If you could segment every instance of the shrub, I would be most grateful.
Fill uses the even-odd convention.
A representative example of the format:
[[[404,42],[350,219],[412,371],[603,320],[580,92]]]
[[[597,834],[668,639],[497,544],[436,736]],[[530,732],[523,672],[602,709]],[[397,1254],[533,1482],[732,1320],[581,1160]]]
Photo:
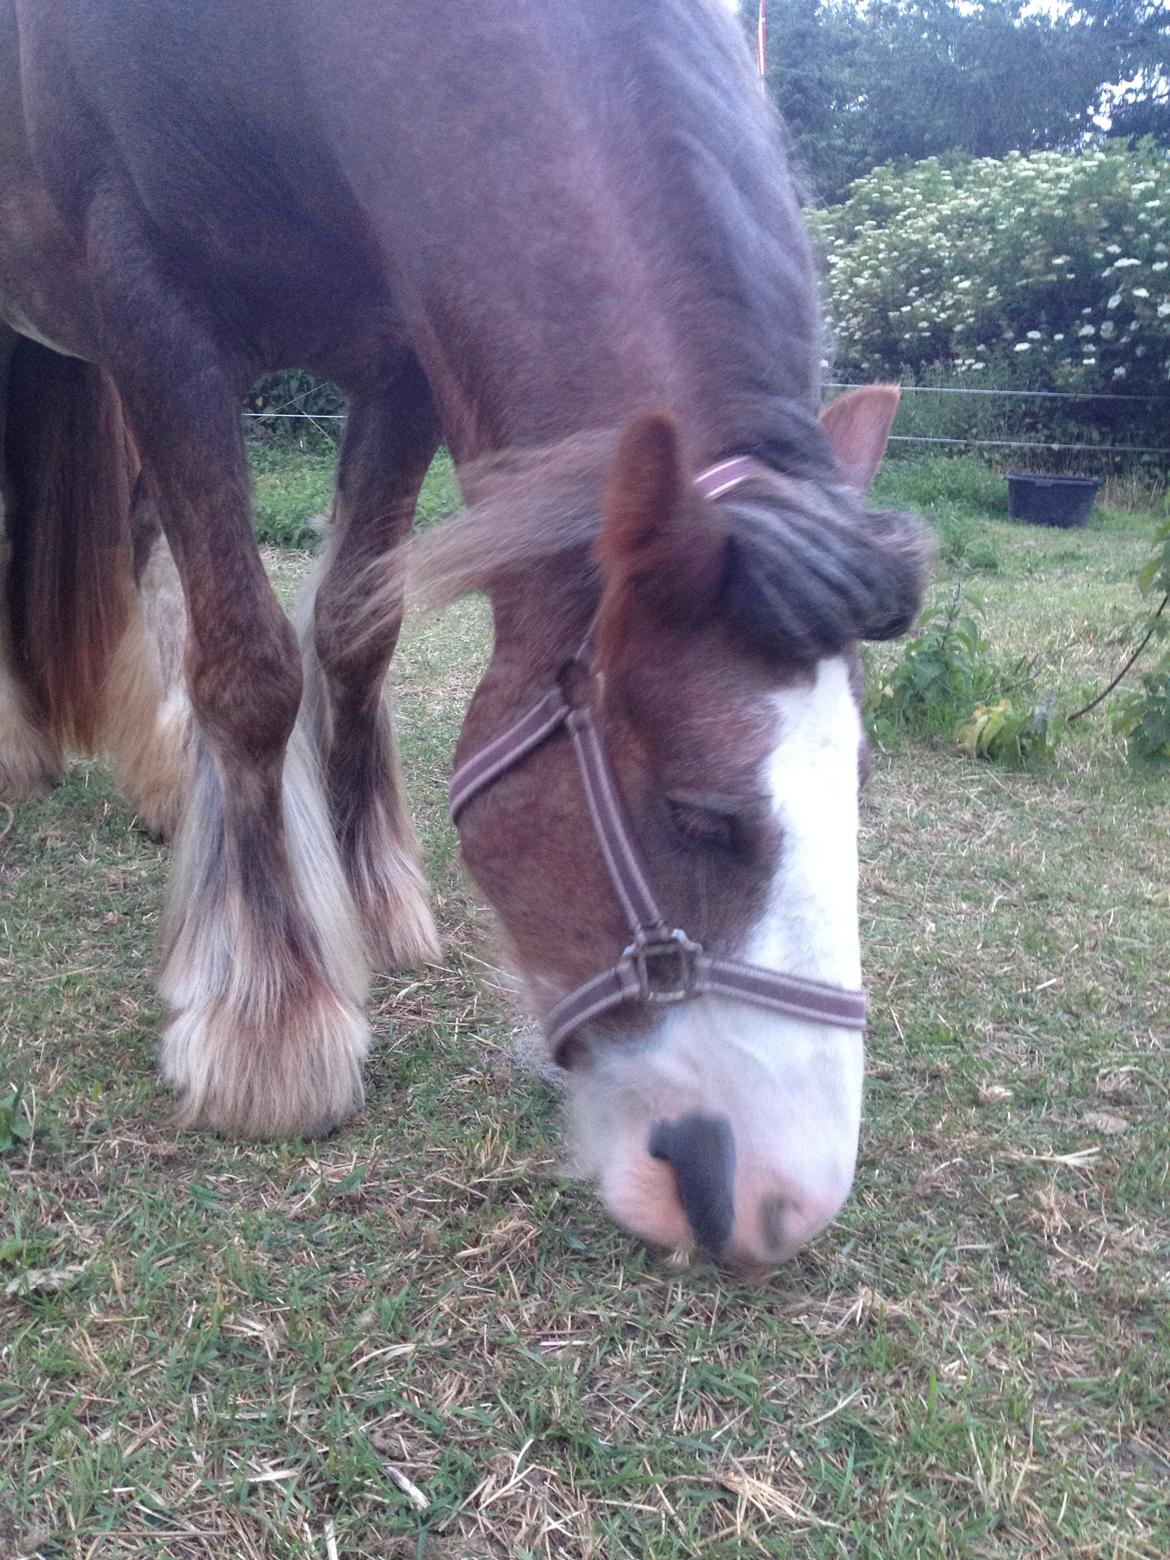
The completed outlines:
[[[944,362],[977,384],[994,369],[1031,387],[1164,396],[1170,369],[1170,155],[1148,140],[1135,146],[1113,143],[1078,154],[1046,152],[1002,159],[931,159],[903,168],[886,165],[854,184],[844,204],[818,214],[825,253],[827,304],[838,337],[837,366],[850,377],[916,376]]]
[[[1115,728],[1125,737],[1130,756],[1136,763],[1148,765],[1170,763],[1170,655],[1166,655],[1154,668],[1140,675],[1140,690],[1130,691],[1120,702],[1115,718]]]
[[[333,451],[340,437],[341,423],[334,420],[345,411],[344,397],[334,384],[320,380],[304,370],[287,370],[261,377],[253,386],[244,401],[248,432],[253,442],[267,442],[281,448],[294,445],[303,449]]]
[[[1170,763],[1170,648],[1154,665],[1139,674],[1139,688],[1127,690],[1119,702],[1114,718],[1114,726],[1126,739],[1130,756],[1137,763],[1150,764]],[[1170,521],[1169,517],[1155,531],[1153,552],[1139,575],[1139,589],[1155,598],[1161,596],[1160,604],[1147,615],[1145,634],[1125,671],[1151,642],[1163,646],[1170,635],[1170,619],[1165,615],[1170,602]]]

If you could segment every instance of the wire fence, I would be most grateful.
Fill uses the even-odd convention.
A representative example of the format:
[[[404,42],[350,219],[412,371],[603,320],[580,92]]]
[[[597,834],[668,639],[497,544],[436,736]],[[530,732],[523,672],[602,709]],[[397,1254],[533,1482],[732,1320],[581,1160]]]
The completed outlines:
[[[951,395],[1008,399],[1050,400],[1090,402],[1158,404],[1163,401],[1170,410],[1170,400],[1164,397],[1100,392],[1076,392],[955,386],[902,385],[901,394]],[[826,382],[825,388],[844,391],[864,388],[863,384],[852,382]]]
[[[1141,464],[1170,463],[1170,444],[1104,442],[1044,436],[1043,432],[1030,426],[1029,431],[1040,435],[1032,438],[990,437],[961,433],[949,427],[942,432],[902,432],[891,435],[890,444],[947,449],[1035,452],[1037,458],[1071,454],[1110,460],[1122,464],[1136,460]],[[968,398],[978,406],[995,401],[1014,403],[1106,405],[1112,412],[1131,405],[1154,409],[1144,420],[1144,427],[1170,428],[1170,398],[1143,395],[953,386],[904,385],[901,390],[904,397],[945,397]],[[244,419],[260,428],[275,424],[299,423],[313,425],[332,445],[339,443],[334,429],[345,421],[345,413],[298,410],[298,404],[328,388],[313,384],[271,408],[245,410]],[[863,388],[851,382],[831,381],[824,387],[834,393]],[[954,413],[944,419],[948,424],[953,421]],[[1067,432],[1069,424],[1064,422],[1060,431]],[[904,401],[905,410],[914,405]]]
[[[922,435],[891,435],[889,442],[968,447],[973,448],[1037,450],[1051,452],[1075,451],[1110,456],[1145,455],[1170,458],[1170,449],[1147,446],[1004,440],[983,440],[954,437]]]
[[[891,444],[980,451],[1012,451],[1029,453],[1041,464],[1066,455],[1109,461],[1116,466],[1139,464],[1152,465],[1170,462],[1170,440],[1148,438],[1170,428],[1170,398],[1148,395],[958,386],[906,385],[901,387],[904,400]],[[1102,427],[1115,434],[1132,421],[1136,422],[1137,441],[1076,436]],[[825,388],[838,393],[860,388],[856,383],[833,381]],[[954,425],[960,418],[980,425],[977,431],[967,431]],[[989,426],[989,422],[1024,423],[1024,427]],[[1081,407],[1092,409],[1088,418],[1079,413]],[[927,410],[932,400],[936,409]]]

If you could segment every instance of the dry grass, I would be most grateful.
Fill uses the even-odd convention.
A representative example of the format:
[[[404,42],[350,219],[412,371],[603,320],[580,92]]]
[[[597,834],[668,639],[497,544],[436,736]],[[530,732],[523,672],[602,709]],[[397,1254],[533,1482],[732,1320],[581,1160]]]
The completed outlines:
[[[166,854],[142,838],[97,767],[79,766],[53,799],[21,805],[0,850],[0,1112],[19,1084],[30,1135],[0,1153],[0,1557],[545,1557],[812,1556],[1163,1557],[1170,1549],[1170,1337],[1167,1330],[1170,788],[1130,774],[1103,724],[1048,772],[1003,773],[921,747],[883,756],[865,805],[863,918],[875,1014],[863,1158],[854,1199],[837,1227],[768,1288],[740,1288],[701,1263],[681,1269],[610,1228],[587,1189],[558,1177],[555,1095],[515,1066],[515,1025],[488,965],[484,924],[458,874],[443,805],[449,750],[485,642],[483,613],[470,604],[408,633],[397,672],[406,758],[449,949],[447,966],[378,989],[370,1107],[359,1125],[323,1145],[239,1146],[175,1134],[150,1064],[159,1015],[149,978]],[[1113,664],[1142,526],[1121,518],[1076,538],[997,526],[1004,564],[984,585],[1006,638],[1042,655],[1077,637],[1052,677],[1064,688]],[[291,587],[304,560],[273,554],[273,573]]]

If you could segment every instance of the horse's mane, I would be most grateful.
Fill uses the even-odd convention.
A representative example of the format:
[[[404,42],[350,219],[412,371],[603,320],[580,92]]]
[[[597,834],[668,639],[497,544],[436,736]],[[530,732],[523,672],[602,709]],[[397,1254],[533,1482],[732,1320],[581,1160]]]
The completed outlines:
[[[702,402],[718,428],[713,458],[733,452],[754,454],[766,464],[791,476],[830,476],[832,461],[816,423],[826,346],[815,259],[803,221],[801,190],[790,160],[788,136],[760,81],[736,22],[730,21],[720,0],[662,0],[644,9],[638,69],[659,108],[643,117],[639,134],[659,173],[642,193],[655,203],[655,229],[670,244],[672,307],[681,337],[706,342],[701,378]]]

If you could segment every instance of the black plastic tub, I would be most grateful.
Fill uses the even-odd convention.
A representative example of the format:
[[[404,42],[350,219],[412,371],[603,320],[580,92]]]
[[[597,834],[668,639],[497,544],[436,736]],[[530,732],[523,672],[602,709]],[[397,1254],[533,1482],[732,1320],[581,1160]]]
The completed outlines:
[[[1090,517],[1101,482],[1098,478],[1073,476],[1052,477],[1035,475],[1010,474],[1008,478],[1009,494],[1009,516],[1019,522],[1066,528],[1084,526]]]

